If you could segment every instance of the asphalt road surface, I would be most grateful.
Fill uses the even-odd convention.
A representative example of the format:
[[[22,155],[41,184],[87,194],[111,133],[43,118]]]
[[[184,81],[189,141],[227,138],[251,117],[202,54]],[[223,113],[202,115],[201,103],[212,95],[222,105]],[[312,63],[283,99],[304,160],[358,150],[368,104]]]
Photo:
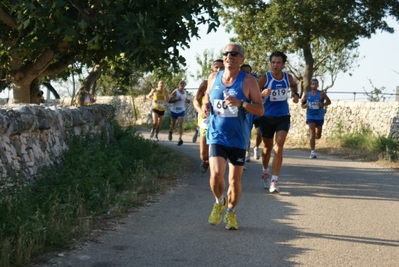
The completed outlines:
[[[271,194],[261,186],[261,165],[258,159],[246,164],[247,169],[243,175],[243,193],[236,210],[239,231],[225,230],[223,221],[219,226],[208,225],[208,217],[215,201],[209,188],[209,172],[202,174],[199,170],[198,143],[193,144],[190,136],[185,136],[183,146],[177,146],[176,133],[172,142],[167,141],[167,135],[161,134],[159,142],[185,154],[194,161],[195,167],[188,173],[182,175],[180,185],[158,199],[159,201],[130,214],[112,231],[105,232],[96,243],[88,242],[77,250],[58,253],[48,263],[35,266],[124,267],[136,266],[161,267],[246,266],[250,267],[265,266],[399,266],[399,171],[380,168],[368,163],[360,163],[319,154],[317,159],[309,159],[309,152],[286,150],[284,154],[284,160],[279,179],[281,194],[277,195]]]

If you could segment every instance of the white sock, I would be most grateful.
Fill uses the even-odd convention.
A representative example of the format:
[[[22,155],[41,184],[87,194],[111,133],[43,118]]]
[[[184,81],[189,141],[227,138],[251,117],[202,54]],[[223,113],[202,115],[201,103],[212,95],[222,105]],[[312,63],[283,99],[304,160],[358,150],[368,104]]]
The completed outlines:
[[[226,213],[234,212],[234,209],[228,207],[226,210]]]
[[[278,180],[278,176],[274,175],[272,175],[271,181],[277,181]]]
[[[264,169],[266,168],[262,168],[262,172],[265,173],[269,173],[269,168]]]
[[[215,197],[216,201],[216,203],[220,205],[224,205],[226,203],[224,201],[225,199],[223,195],[219,198]]]
[[[315,153],[315,150],[311,150],[311,153]]]

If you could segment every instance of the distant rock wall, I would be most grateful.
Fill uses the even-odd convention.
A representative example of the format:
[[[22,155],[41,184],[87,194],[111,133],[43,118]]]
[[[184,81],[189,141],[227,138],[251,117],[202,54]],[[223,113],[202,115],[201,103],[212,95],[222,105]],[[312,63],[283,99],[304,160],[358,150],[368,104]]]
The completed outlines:
[[[333,137],[334,135],[359,132],[359,130],[363,127],[371,129],[374,134],[378,136],[392,137],[399,140],[399,102],[332,102],[332,104],[327,107],[322,135],[325,138]],[[306,122],[306,109],[302,109],[299,104],[290,103],[291,119],[290,138],[297,139],[303,139],[303,137],[307,135],[308,129]]]

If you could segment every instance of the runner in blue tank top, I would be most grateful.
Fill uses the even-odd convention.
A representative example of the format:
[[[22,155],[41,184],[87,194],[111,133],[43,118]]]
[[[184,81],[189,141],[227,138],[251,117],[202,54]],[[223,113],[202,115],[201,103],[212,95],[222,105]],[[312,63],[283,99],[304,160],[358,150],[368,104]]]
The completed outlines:
[[[263,109],[261,97],[258,85],[254,77],[238,70],[244,61],[244,49],[239,43],[230,43],[224,48],[223,59],[225,70],[210,74],[202,108],[204,114],[210,114],[207,135],[207,142],[209,146],[210,182],[211,190],[216,200],[208,220],[211,225],[216,225],[220,223],[222,219],[222,214],[226,210],[224,219],[226,223],[226,229],[238,229],[238,226],[234,209],[238,203],[242,191],[241,180],[243,169],[246,148],[249,140],[249,121],[247,112],[257,115],[263,115]],[[228,201],[224,196],[225,181],[224,178],[226,168],[227,160],[229,160],[228,189]],[[238,111],[232,111],[232,107],[238,108]],[[223,91],[227,91],[227,96],[224,95]]]
[[[310,139],[310,145],[311,151],[310,158],[317,158],[317,155],[315,151],[315,147],[316,139],[320,139],[322,132],[322,128],[324,121],[325,112],[323,107],[331,104],[331,101],[325,92],[318,90],[319,83],[317,79],[312,79],[310,86],[311,90],[303,97],[302,101],[302,108],[307,108],[306,121],[309,127]]]
[[[297,91],[297,84],[291,75],[283,71],[287,57],[284,53],[277,51],[271,54],[269,58],[270,62],[270,70],[259,78],[258,83],[261,90],[261,94],[264,99],[264,116],[261,117],[261,129],[264,146],[262,153],[262,184],[265,189],[269,188],[269,192],[274,193],[279,193],[278,178],[283,160],[283,151],[284,145],[290,126],[290,115],[288,103],[288,97],[290,89],[293,97],[293,102],[298,104],[299,98]],[[274,155],[272,163],[272,177],[269,185],[269,180],[270,172],[268,167],[272,150],[274,150]]]

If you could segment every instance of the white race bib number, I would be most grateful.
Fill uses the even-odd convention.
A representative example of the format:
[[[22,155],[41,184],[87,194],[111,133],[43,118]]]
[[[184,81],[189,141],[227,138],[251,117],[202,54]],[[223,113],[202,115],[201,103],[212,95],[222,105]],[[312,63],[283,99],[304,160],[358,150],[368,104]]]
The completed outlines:
[[[224,100],[220,99],[215,99],[213,105],[214,112],[218,115],[222,117],[238,117],[238,112],[236,113],[232,113],[226,104]]]
[[[311,109],[316,110],[314,109],[319,109],[318,102],[308,102],[308,108]]]
[[[287,100],[288,89],[286,88],[282,88],[278,89],[273,89],[270,96],[270,101],[283,101]]]

